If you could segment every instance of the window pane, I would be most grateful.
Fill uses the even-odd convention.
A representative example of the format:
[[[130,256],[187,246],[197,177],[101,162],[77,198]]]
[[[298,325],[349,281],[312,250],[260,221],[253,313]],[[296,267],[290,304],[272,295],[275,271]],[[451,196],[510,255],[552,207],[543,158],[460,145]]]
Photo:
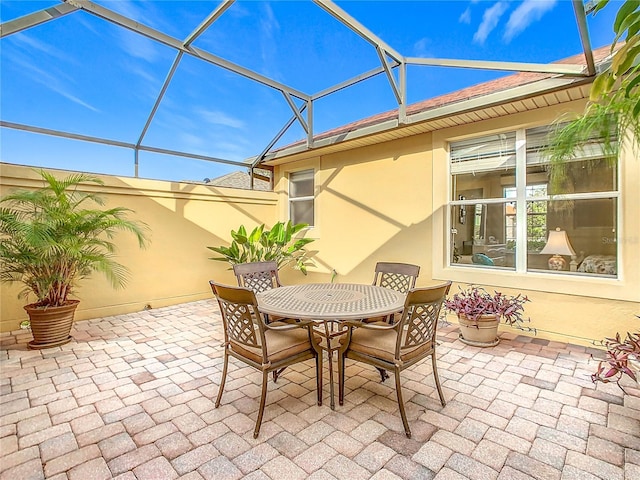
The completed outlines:
[[[617,161],[613,157],[606,158],[603,138],[592,138],[585,142],[578,150],[575,159],[570,160],[559,166],[551,166],[546,152],[552,127],[545,126],[527,130],[526,137],[527,184],[547,182],[552,168],[555,176],[560,177],[560,182],[553,187],[554,191],[549,191],[550,194],[566,194],[592,192],[613,191],[617,189]],[[615,145],[616,139],[616,132],[612,130],[610,136]]]
[[[507,218],[505,204],[476,204],[461,206],[451,206],[451,224],[457,233],[452,236],[452,263],[489,267],[514,267],[514,260],[515,244],[508,246],[506,240]]]
[[[613,197],[603,199],[590,199],[567,201],[529,202],[533,204],[546,203],[547,229],[542,235],[542,227],[535,216],[528,216],[528,227],[529,235],[542,236],[544,240],[535,245],[543,247],[535,251],[529,248],[528,263],[528,270],[550,270],[549,260],[554,254],[554,247],[566,263],[561,272],[585,275],[617,275],[617,251],[616,238],[617,220],[616,216],[617,202]],[[557,229],[567,233],[558,236],[554,235],[554,241],[550,242],[549,232]],[[572,250],[576,255],[576,263],[573,267],[575,272],[571,271],[571,256],[567,252]],[[556,237],[561,239],[558,245],[555,241]]]
[[[549,194],[565,194],[595,192],[613,191],[617,190],[617,166],[615,160],[602,159],[575,161],[569,162],[564,165],[560,174],[562,179],[559,185],[555,186],[555,191],[549,191]],[[527,167],[527,184],[544,182],[548,182],[549,170],[549,165],[537,165]]]
[[[290,202],[290,218],[293,224],[304,223],[311,225],[309,226],[314,226],[314,200],[302,200],[300,201]]]
[[[450,143],[451,173],[455,175],[467,173],[476,174],[486,171],[501,169],[515,166],[515,132],[509,132]]]
[[[461,174],[452,176],[452,191],[454,195],[453,200],[467,200],[478,199],[503,198],[505,186],[515,186],[515,168],[509,168],[501,170],[484,172],[472,174]]]
[[[312,169],[307,171],[292,173],[290,177],[290,197],[295,198],[309,196],[314,196],[314,181]]]

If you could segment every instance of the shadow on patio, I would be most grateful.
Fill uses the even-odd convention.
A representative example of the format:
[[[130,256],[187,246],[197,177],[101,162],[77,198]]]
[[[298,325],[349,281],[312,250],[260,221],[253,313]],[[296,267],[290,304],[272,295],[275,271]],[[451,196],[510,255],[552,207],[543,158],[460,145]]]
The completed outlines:
[[[640,478],[640,393],[636,386],[626,382],[628,396],[615,385],[592,384],[589,377],[596,365],[588,348],[504,333],[500,345],[486,350],[464,345],[457,340],[457,328],[443,325],[439,333],[438,363],[448,406],[441,408],[435,389],[429,360],[403,372],[405,399],[414,438],[405,438],[392,380],[381,385],[377,371],[348,361],[345,405],[332,412],[328,405],[316,407],[314,360],[287,369],[276,384],[270,382],[264,421],[257,441],[252,436],[260,389],[261,374],[231,359],[227,385],[220,409],[213,409],[222,367],[222,327],[217,305],[213,299],[187,304],[77,323],[72,333],[75,340],[62,347],[40,351],[27,351],[28,332],[1,333],[0,479],[169,479],[173,478],[354,479],[364,478],[441,479],[469,478],[474,479],[625,479]]]

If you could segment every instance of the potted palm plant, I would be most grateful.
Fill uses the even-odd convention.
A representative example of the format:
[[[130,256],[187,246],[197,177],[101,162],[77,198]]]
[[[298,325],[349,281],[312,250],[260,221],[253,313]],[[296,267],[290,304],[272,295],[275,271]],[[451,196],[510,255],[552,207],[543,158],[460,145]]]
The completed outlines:
[[[32,349],[51,348],[71,341],[70,331],[79,301],[71,298],[77,283],[94,272],[103,273],[116,289],[125,285],[128,270],[114,260],[115,245],[112,240],[117,231],[127,231],[135,235],[141,248],[146,245],[146,225],[126,219],[129,209],[118,207],[103,210],[104,201],[98,194],[80,191],[81,184],[104,185],[100,179],[86,174],[72,174],[62,180],[43,170],[39,170],[44,185],[41,189],[16,191],[0,199],[0,281],[25,285],[19,296],[27,298],[32,294],[36,301],[24,307],[29,316],[33,339],[28,345]]]
[[[460,291],[445,301],[445,307],[449,311],[457,314],[459,323],[461,342],[471,345],[483,347],[496,346],[500,340],[497,335],[498,327],[501,321],[506,324],[522,328],[521,323],[530,320],[523,317],[525,303],[530,301],[527,297],[521,294],[511,296],[498,292],[490,293],[483,288],[475,285],[470,285],[466,290],[459,287]]]

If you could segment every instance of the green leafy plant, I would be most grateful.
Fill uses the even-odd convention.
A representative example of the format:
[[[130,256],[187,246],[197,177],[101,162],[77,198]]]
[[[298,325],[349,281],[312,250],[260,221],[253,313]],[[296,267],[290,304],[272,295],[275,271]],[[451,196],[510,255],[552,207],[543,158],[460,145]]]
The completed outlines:
[[[569,162],[594,140],[602,144],[606,160],[613,164],[617,160],[621,140],[627,139],[637,148],[640,144],[640,65],[640,3],[636,0],[626,0],[619,8],[614,22],[613,29],[616,36],[611,47],[612,57],[610,66],[598,75],[592,84],[589,101],[582,114],[573,118],[561,117],[557,120],[555,132],[551,136],[547,152],[550,161],[549,176],[550,191],[559,191],[568,180]],[[610,0],[600,0],[594,10],[594,14],[606,7]],[[624,45],[615,51],[620,39],[624,39]]]
[[[516,296],[510,296],[496,291],[492,294],[483,288],[476,285],[471,285],[465,289],[459,287],[459,292],[455,294],[450,298],[445,300],[445,306],[448,311],[464,316],[470,320],[475,321],[482,316],[487,315],[495,316],[506,324],[513,326],[517,326],[530,320],[524,317],[524,304],[530,301],[526,296],[519,294]]]
[[[624,45],[614,53],[610,67],[599,75],[592,86],[590,96],[592,101],[606,100],[607,96],[617,87],[616,82],[620,81],[619,89],[626,99],[630,99],[629,112],[633,118],[640,117],[640,3],[636,0],[626,0],[620,7],[615,18],[613,28],[615,36],[611,49],[612,54],[618,42],[624,38]],[[606,7],[610,0],[600,0],[594,10],[594,14]]]
[[[62,180],[43,170],[39,170],[44,186],[35,190],[23,190],[8,194],[0,200],[0,281],[11,283],[16,282],[25,285],[19,297],[27,297],[32,293],[36,298],[36,306],[51,307],[66,305],[78,281],[98,272],[104,274],[115,288],[123,287],[127,281],[128,269],[114,260],[116,245],[111,241],[119,230],[135,234],[140,247],[146,246],[146,225],[126,219],[131,210],[120,207],[105,209],[91,207],[104,205],[104,201],[99,195],[79,191],[81,184],[104,185],[100,179],[86,174],[72,174]]]
[[[262,261],[276,261],[279,268],[293,262],[295,267],[307,275],[307,265],[310,261],[305,246],[315,240],[307,238],[293,238],[309,224],[302,223],[293,225],[289,220],[287,223],[281,222],[276,223],[270,230],[265,229],[264,224],[254,228],[249,234],[242,224],[237,231],[231,231],[232,242],[229,246],[211,247],[206,247],[222,256],[220,257],[211,257],[210,260],[225,261],[232,265],[242,263]]]

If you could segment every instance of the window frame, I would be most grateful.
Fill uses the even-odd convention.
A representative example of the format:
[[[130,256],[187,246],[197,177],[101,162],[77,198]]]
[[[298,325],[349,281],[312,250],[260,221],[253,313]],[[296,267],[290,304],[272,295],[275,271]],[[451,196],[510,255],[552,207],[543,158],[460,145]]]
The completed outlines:
[[[292,217],[292,204],[299,202],[306,202],[311,201],[312,205],[312,212],[313,222],[309,224],[308,228],[314,228],[316,225],[316,206],[315,183],[316,185],[315,176],[315,169],[311,168],[288,172],[288,181],[289,185],[287,199],[287,203],[288,207],[287,212],[288,219],[295,223]],[[312,188],[313,194],[303,196],[293,197],[291,193],[292,189],[292,185],[296,176],[301,176],[303,175],[310,175],[313,183]]]
[[[482,199],[466,200],[454,199],[451,151],[451,145],[458,139],[443,139],[446,150],[447,178],[445,213],[444,217],[446,238],[444,247],[444,269],[460,270],[472,274],[476,272],[494,272],[520,275],[526,278],[535,275],[541,275],[558,277],[564,280],[588,278],[598,281],[621,280],[621,271],[619,267],[617,277],[607,276],[575,275],[575,272],[551,272],[542,270],[528,269],[527,262],[528,215],[527,210],[528,203],[535,201],[613,199],[616,203],[617,228],[615,228],[616,241],[619,243],[618,237],[620,233],[622,220],[621,213],[621,154],[617,160],[615,170],[617,191],[596,191],[583,193],[549,194],[542,196],[531,196],[527,194],[527,147],[526,134],[528,130],[551,125],[542,124],[537,127],[523,126],[517,129],[505,129],[502,133],[509,135],[515,133],[515,179],[516,197],[502,198],[491,197]],[[516,245],[514,267],[464,265],[453,262],[453,237],[457,232],[451,221],[453,212],[462,207],[474,204],[504,204],[505,210],[507,203],[516,202]],[[489,134],[485,132],[477,132],[462,141],[467,144],[473,143],[474,138],[481,139]],[[619,266],[623,263],[622,250],[617,250],[617,262]],[[506,229],[506,210],[505,211],[505,223],[502,227]],[[534,181],[529,186],[539,183]],[[500,133],[495,131],[490,134]]]

